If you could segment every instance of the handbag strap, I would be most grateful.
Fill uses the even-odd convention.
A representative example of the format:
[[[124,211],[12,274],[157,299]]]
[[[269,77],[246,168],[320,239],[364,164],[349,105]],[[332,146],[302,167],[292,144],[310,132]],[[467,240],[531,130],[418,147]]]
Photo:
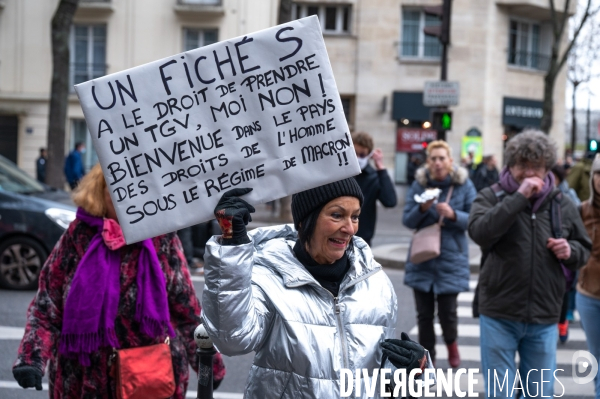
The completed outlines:
[[[451,184],[447,194],[445,202],[448,203],[449,203],[452,195],[454,186],[452,185]],[[442,225],[443,217],[444,216],[440,216],[438,223],[440,226]]]

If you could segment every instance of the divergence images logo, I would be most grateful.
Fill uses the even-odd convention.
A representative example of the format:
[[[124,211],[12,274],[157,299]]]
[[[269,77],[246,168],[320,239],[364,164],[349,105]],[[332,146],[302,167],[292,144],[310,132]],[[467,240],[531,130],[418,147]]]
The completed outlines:
[[[572,376],[575,383],[584,385],[593,381],[598,372],[598,362],[592,354],[585,350],[581,350],[574,353],[572,359]]]

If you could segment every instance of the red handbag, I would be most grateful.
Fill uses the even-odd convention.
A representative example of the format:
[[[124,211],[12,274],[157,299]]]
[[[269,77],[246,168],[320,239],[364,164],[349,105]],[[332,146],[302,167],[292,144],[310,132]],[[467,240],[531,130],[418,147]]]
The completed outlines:
[[[175,383],[170,346],[168,336],[164,343],[141,347],[124,349],[114,349],[111,358],[113,366],[111,372],[116,380],[116,393],[118,399],[163,399],[171,397],[175,391]]]

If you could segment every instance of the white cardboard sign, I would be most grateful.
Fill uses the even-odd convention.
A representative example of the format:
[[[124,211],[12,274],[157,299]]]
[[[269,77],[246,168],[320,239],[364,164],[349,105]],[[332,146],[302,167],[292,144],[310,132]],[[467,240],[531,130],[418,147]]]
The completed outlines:
[[[127,242],[131,243],[212,219],[214,208],[223,193],[232,188],[253,187],[253,191],[244,198],[254,205],[361,173],[358,165],[317,17],[312,16],[261,31],[193,50],[80,84],[75,87]]]

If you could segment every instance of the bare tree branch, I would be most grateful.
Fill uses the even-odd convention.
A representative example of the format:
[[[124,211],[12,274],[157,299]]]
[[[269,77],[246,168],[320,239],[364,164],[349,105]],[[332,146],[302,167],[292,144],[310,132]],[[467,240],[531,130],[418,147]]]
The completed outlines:
[[[562,68],[566,61],[568,57],[571,50],[576,42],[579,35],[586,22],[589,17],[597,12],[599,10],[595,10],[592,15],[590,11],[592,0],[588,0],[587,3],[586,9],[579,24],[576,28],[574,32],[573,37],[567,47],[567,48],[560,59],[558,66],[558,71]]]

